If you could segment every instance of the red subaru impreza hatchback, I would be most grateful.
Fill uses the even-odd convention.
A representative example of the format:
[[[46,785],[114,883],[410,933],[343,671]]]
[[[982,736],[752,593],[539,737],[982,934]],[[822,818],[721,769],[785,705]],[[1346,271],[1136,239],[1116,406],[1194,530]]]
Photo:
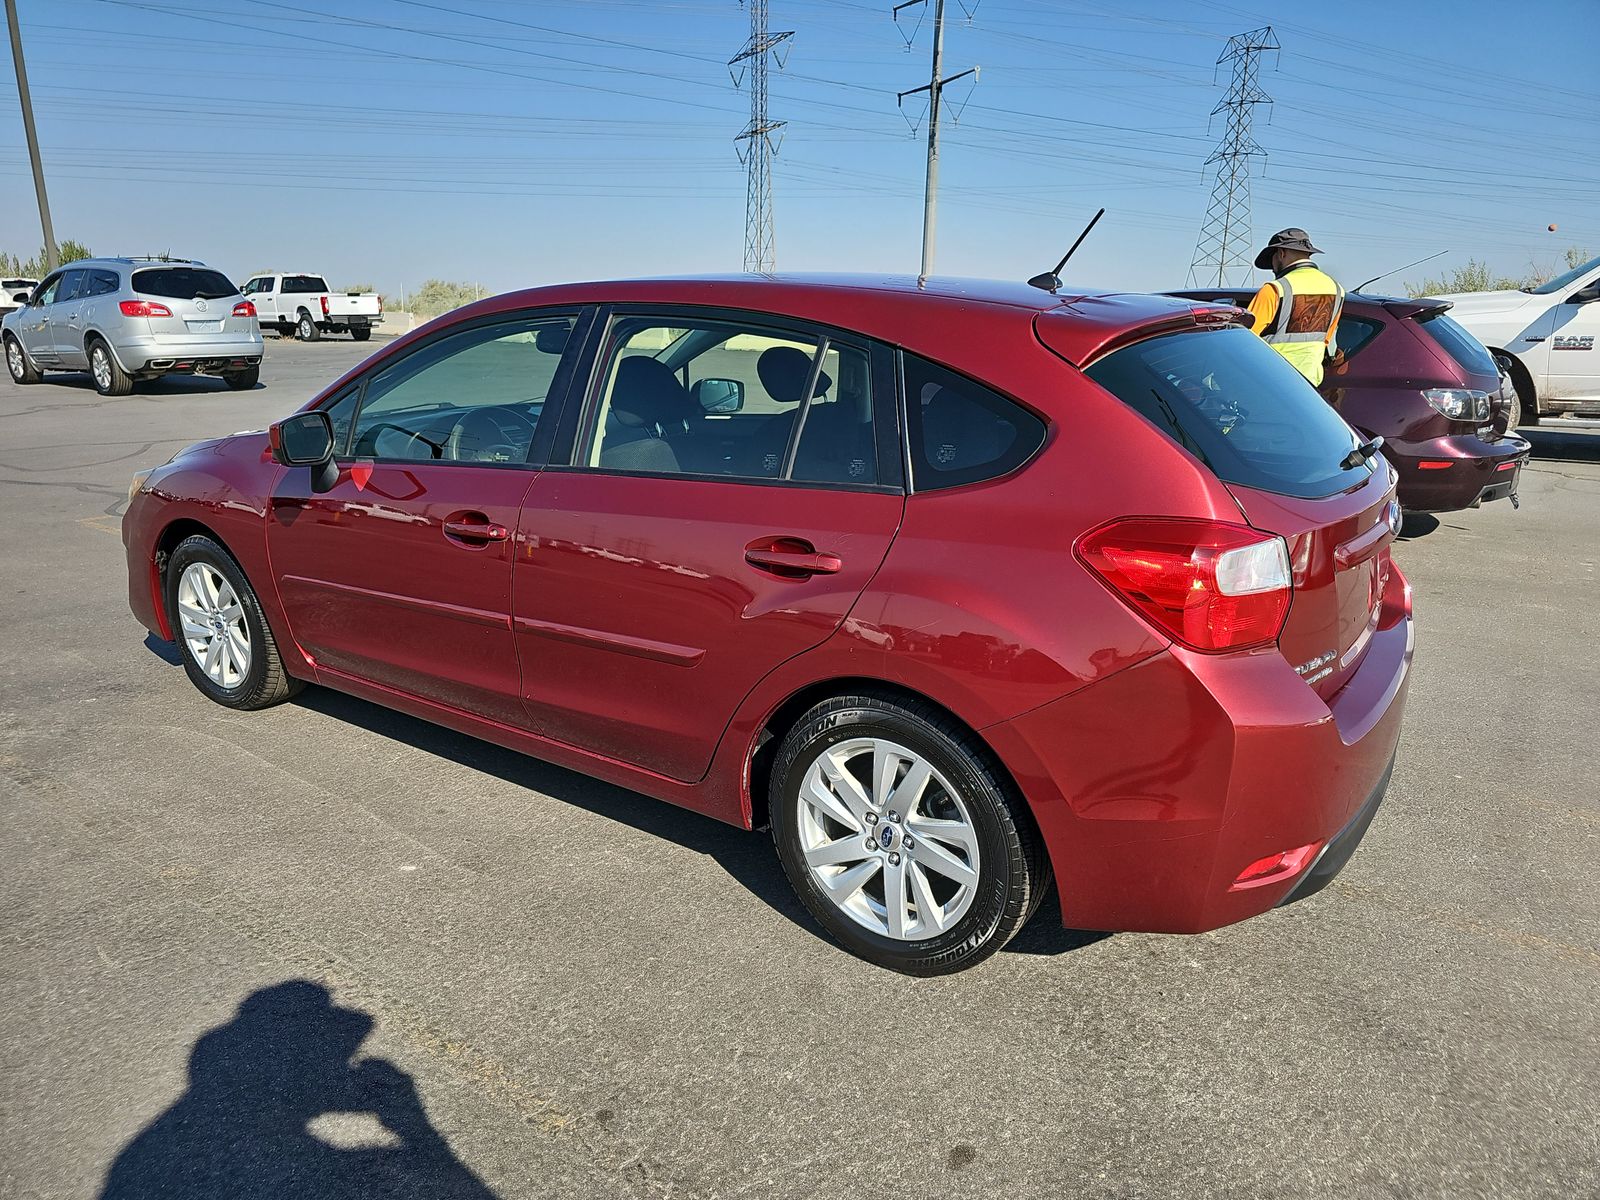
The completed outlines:
[[[200,443],[136,478],[124,528],[133,612],[149,630],[178,643],[190,678],[213,701],[244,710],[280,702],[308,682],[330,686],[743,826],[770,828],[787,875],[818,922],[854,953],[910,974],[954,972],[994,953],[1030,919],[1053,881],[1073,928],[1193,932],[1223,926],[1317,891],[1345,863],[1370,823],[1390,775],[1412,655],[1411,592],[1388,552],[1399,517],[1393,472],[1233,310],[1146,295],[1055,295],[1021,286],[885,279],[741,278],[574,285],[520,292],[475,304],[396,341],[270,430]]]

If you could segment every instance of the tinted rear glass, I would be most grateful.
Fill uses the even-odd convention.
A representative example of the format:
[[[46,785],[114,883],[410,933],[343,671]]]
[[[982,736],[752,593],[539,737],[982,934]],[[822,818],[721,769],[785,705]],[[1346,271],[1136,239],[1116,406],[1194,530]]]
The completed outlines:
[[[1217,331],[1194,331],[1161,336],[1120,349],[1089,367],[1088,376],[1152,422],[1207,465],[1222,481],[1285,495],[1314,498],[1335,494],[1366,480],[1371,465],[1345,470],[1339,464],[1359,442],[1350,428],[1288,361],[1249,331],[1237,328]]]
[[[1421,318],[1419,322],[1424,330],[1438,343],[1455,362],[1469,372],[1494,377],[1498,376],[1498,369],[1486,348],[1461,326],[1446,315],[1440,314]]]
[[[1382,324],[1376,321],[1343,314],[1340,318],[1336,332],[1336,348],[1348,358],[1352,357],[1362,349],[1382,330]]]
[[[328,286],[323,278],[305,275],[291,275],[283,277],[280,293],[320,293],[329,291]]]
[[[136,293],[183,300],[224,298],[236,294],[235,286],[221,273],[210,269],[182,267],[169,267],[141,270],[134,273],[132,285]]]
[[[919,491],[951,487],[991,479],[1010,472],[1028,460],[1044,442],[1046,427],[1038,417],[988,388],[933,363],[907,353],[902,358],[913,485]]]

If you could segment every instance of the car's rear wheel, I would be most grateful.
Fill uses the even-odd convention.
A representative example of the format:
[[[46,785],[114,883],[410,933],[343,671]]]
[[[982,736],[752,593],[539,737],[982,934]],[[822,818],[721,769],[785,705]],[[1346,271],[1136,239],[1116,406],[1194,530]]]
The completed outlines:
[[[358,326],[352,326],[350,331],[352,336],[355,341],[364,342],[370,339],[371,335],[371,330],[370,326],[356,325]]]
[[[22,385],[37,383],[41,378],[41,373],[30,361],[17,338],[8,335],[5,339],[5,352],[8,369],[15,383]]]
[[[773,764],[770,792],[773,836],[787,875],[806,907],[839,943],[867,960],[910,975],[937,975],[966,969],[995,953],[1028,921],[1049,884],[1049,866],[1027,814],[974,736],[929,705],[859,694],[825,701],[807,713],[784,738]]]
[[[255,387],[259,380],[259,366],[254,366],[242,371],[233,372],[224,374],[223,378],[229,388],[233,390],[247,390]]]
[[[276,704],[290,697],[304,685],[286,672],[278,649],[254,593],[240,568],[222,547],[205,535],[194,535],[179,543],[168,559],[165,584],[169,620],[177,639],[186,672],[196,688],[215,702],[234,709],[253,710]]]
[[[89,343],[88,354],[91,375],[97,392],[105,396],[123,396],[132,392],[133,378],[121,368],[105,342],[96,338]]]
[[[321,331],[308,312],[302,311],[299,316],[297,326],[297,337],[301,340],[307,342],[313,342],[320,339]]]

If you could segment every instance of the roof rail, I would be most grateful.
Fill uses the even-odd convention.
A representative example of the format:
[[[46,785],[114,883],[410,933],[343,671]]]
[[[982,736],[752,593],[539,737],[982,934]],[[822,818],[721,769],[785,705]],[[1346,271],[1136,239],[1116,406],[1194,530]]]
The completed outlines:
[[[116,261],[137,262],[152,262],[179,263],[205,266],[205,264],[200,260],[166,254],[158,256],[154,255],[136,256],[120,256]]]

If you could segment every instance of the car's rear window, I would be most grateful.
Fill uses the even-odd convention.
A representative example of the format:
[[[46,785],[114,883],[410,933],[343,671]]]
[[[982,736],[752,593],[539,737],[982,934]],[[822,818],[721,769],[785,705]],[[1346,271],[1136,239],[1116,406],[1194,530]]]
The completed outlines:
[[[1448,316],[1441,312],[1419,318],[1419,324],[1446,352],[1459,365],[1469,372],[1494,377],[1498,376],[1498,369],[1487,349],[1474,336]]]
[[[329,290],[327,283],[322,277],[318,277],[306,275],[288,275],[283,277],[280,293],[323,293]]]
[[[1335,494],[1365,480],[1371,465],[1348,469],[1340,465],[1359,442],[1351,429],[1293,366],[1250,331],[1235,329],[1185,332],[1155,337],[1118,350],[1087,368],[1089,377],[1141,414],[1203,462],[1224,482],[1291,496],[1315,498]]]
[[[141,270],[134,272],[132,286],[134,291],[141,294],[183,300],[224,298],[236,294],[237,290],[227,277],[215,270],[185,267],[167,267]]]

